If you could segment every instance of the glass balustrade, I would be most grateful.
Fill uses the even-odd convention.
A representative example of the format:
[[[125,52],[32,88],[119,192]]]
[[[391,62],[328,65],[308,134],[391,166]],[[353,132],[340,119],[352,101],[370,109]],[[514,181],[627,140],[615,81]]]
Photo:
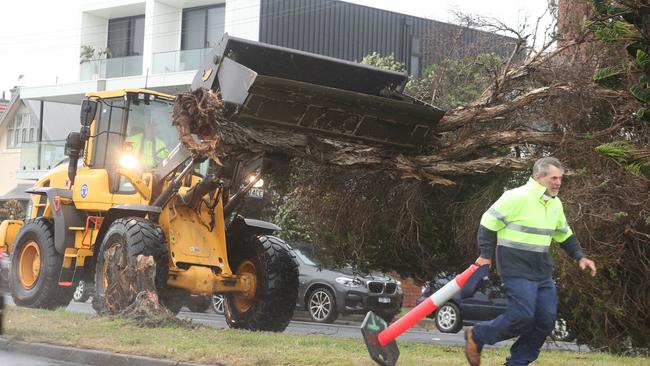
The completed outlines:
[[[66,157],[64,154],[64,150],[65,140],[57,140],[55,141],[31,142],[25,142],[21,143],[20,167],[19,170],[23,171],[48,170],[53,168]]]
[[[100,79],[122,77],[129,76],[142,75],[143,57],[141,56],[130,56],[128,57],[121,57],[88,61],[83,62],[80,66],[80,81],[84,81]]]
[[[152,61],[152,74],[197,70],[202,65],[206,56],[210,50],[209,48],[184,50],[154,53]]]

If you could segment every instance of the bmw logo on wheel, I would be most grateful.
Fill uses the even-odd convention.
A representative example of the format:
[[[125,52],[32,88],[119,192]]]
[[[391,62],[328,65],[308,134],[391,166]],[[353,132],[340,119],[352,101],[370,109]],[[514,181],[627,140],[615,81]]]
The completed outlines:
[[[89,189],[87,184],[83,184],[80,188],[80,194],[82,198],[86,198],[88,194]]]

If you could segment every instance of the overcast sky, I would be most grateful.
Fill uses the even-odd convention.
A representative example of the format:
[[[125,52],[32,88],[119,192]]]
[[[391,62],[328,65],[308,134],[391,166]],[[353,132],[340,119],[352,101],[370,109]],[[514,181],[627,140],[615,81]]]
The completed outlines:
[[[4,0],[0,18],[0,91],[8,91],[13,85],[32,86],[50,85],[78,81],[78,69],[69,66],[79,61],[79,40],[73,36],[78,23],[78,5],[84,0]],[[527,20],[527,24],[534,24],[537,18],[545,12],[548,0],[498,0],[494,1],[482,0],[346,0],[346,1],[408,14],[443,21],[455,22],[453,11],[494,17],[513,27],[523,24]],[[24,76],[19,82],[19,74]]]

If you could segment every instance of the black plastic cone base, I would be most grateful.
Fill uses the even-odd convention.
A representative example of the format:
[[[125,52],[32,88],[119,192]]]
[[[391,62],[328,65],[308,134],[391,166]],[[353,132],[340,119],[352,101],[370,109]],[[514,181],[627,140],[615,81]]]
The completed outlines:
[[[371,311],[367,313],[367,314],[361,326],[361,331],[371,358],[378,364],[384,366],[391,366],[395,365],[399,356],[399,350],[396,341],[394,340],[384,347],[379,344],[378,336],[381,331],[387,328],[387,323],[381,318]]]

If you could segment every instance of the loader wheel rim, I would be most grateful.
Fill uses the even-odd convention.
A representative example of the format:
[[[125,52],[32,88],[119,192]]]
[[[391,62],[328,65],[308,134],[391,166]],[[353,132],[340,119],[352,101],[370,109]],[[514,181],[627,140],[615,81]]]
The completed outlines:
[[[40,250],[37,243],[34,241],[28,241],[21,251],[19,263],[19,270],[20,282],[25,289],[32,289],[38,280],[40,273],[41,261]]]
[[[249,275],[250,281],[250,290],[246,291],[247,292],[236,293],[234,297],[234,306],[236,310],[240,313],[245,313],[252,307],[255,302],[257,284],[257,280],[256,269],[254,263],[250,261],[243,261],[239,266],[236,272],[237,275]]]

